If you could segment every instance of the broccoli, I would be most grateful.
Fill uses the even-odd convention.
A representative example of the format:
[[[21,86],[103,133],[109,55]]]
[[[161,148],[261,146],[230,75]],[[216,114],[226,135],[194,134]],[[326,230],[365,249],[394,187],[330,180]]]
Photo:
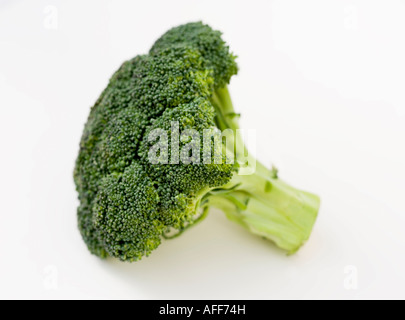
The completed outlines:
[[[232,76],[238,73],[236,58],[222,39],[223,34],[200,22],[183,25],[172,29],[157,40],[148,54],[138,56],[124,63],[112,77],[107,87],[92,108],[80,144],[80,149],[74,172],[74,178],[80,201],[77,214],[80,233],[90,252],[102,258],[114,257],[124,261],[136,261],[149,254],[159,246],[162,240],[175,237],[206,217],[210,207],[220,208],[232,220],[258,235],[273,241],[276,245],[290,253],[296,252],[309,237],[317,216],[320,201],[317,196],[291,187],[279,179],[277,170],[267,168],[257,161],[255,173],[248,175],[239,174],[242,166],[249,166],[254,160],[251,156],[246,163],[228,161],[230,155],[238,158],[238,152],[244,154],[246,150],[234,150],[234,146],[242,143],[238,123],[239,114],[235,113],[227,87]],[[207,163],[194,161],[208,156],[202,152],[195,154],[186,150],[190,162],[150,162],[150,149],[156,141],[150,138],[157,128],[166,134],[166,140],[178,139],[180,147],[200,147],[196,140],[180,139],[173,129],[173,123],[177,123],[179,132],[193,130],[202,136],[208,130],[214,132],[232,130],[231,148],[221,140],[219,149],[213,146]],[[170,144],[167,149],[161,149],[156,154],[167,159],[177,158]]]

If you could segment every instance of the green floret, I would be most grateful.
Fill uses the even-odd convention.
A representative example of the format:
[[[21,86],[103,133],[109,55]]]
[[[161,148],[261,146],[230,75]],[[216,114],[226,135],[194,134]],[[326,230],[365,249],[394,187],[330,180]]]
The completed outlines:
[[[234,164],[226,164],[226,157],[221,155],[222,159],[219,164],[215,163],[216,156],[215,149],[211,144],[210,154],[211,158],[210,164],[205,164],[203,160],[204,154],[202,150],[202,139],[204,130],[209,130],[215,128],[214,117],[216,112],[208,99],[198,98],[189,104],[182,104],[175,108],[166,110],[161,117],[155,119],[145,133],[139,154],[143,162],[148,168],[149,177],[156,182],[157,189],[161,197],[161,207],[162,213],[165,218],[165,224],[175,229],[182,229],[192,222],[199,212],[201,199],[211,190],[229,182],[234,175]],[[155,139],[150,140],[151,134],[157,128],[166,134],[165,139],[168,143],[167,153],[164,163],[150,164],[149,152],[155,143]],[[190,135],[186,140],[182,140],[173,129],[173,123],[178,127],[180,133],[192,129],[197,133],[194,140]],[[171,142],[173,138],[178,139],[179,145],[178,150],[172,150]],[[183,153],[184,150],[193,150],[198,150],[198,154]],[[177,154],[176,161],[172,164],[173,152]]]
[[[309,237],[319,209],[319,197],[296,189],[279,180],[277,171],[268,169],[250,156],[247,163],[229,162],[229,156],[237,159],[248,150],[231,148],[220,139],[219,143],[213,136],[229,128],[234,134],[230,145],[241,145],[242,139],[238,132],[239,115],[235,112],[227,86],[231,78],[238,70],[234,56],[222,39],[221,33],[197,21],[171,29],[156,42],[148,55],[141,55],[124,63],[112,77],[107,87],[91,110],[80,144],[80,151],[75,165],[74,177],[80,203],[77,214],[79,229],[90,252],[102,258],[114,257],[124,261],[136,261],[149,254],[159,246],[163,238],[175,237],[205,218],[211,206],[223,210],[229,219],[235,221],[255,234],[271,240],[290,253],[295,252]],[[251,175],[241,175],[241,168],[257,163],[257,170]]]
[[[227,44],[223,41],[221,32],[213,30],[210,26],[205,25],[201,22],[196,22],[183,25],[174,28],[165,33],[161,38],[157,40],[150,51],[150,55],[155,55],[168,48],[171,48],[175,45],[183,45],[185,44],[199,51],[204,59],[205,63],[205,68],[213,70],[216,89],[221,88],[228,84],[232,76],[238,73],[238,68],[236,62],[236,56],[231,53]]]
[[[215,129],[215,124],[214,119],[215,111],[209,100],[199,98],[190,103],[181,105],[176,108],[166,110],[160,118],[154,120],[145,133],[144,139],[139,153],[146,164],[149,160],[149,152],[155,141],[148,141],[152,131],[158,129],[162,129],[167,135],[168,143],[168,149],[167,162],[163,164],[150,165],[150,174],[165,187],[172,186],[181,191],[197,192],[202,189],[209,187],[211,188],[221,186],[227,183],[232,178],[234,166],[231,164],[226,164],[226,158],[224,154],[219,164],[215,164],[215,160],[214,145],[210,149],[211,159],[210,164],[204,164],[203,142],[202,138],[205,130]],[[184,142],[180,136],[176,137],[172,137],[172,135],[177,135],[177,130],[172,130],[175,123],[179,132],[186,133],[186,130],[195,130],[196,136],[194,140],[187,136]],[[172,156],[171,143],[172,138],[176,138],[179,143],[177,161],[172,165]],[[190,152],[193,148],[199,152],[191,155],[183,153],[189,149]],[[185,165],[184,162],[191,162]]]
[[[93,210],[93,221],[98,237],[101,241],[103,247],[109,255],[123,260],[134,261],[150,254],[153,250],[157,248],[161,241],[161,234],[166,229],[159,216],[159,207],[160,199],[153,182],[148,176],[146,172],[142,166],[135,162],[121,174],[112,174],[103,179]]]
[[[132,163],[136,154],[145,130],[149,123],[149,119],[143,114],[130,107],[123,110],[108,123],[101,137],[100,142],[96,151],[95,156],[99,156],[97,163],[101,170],[106,173],[117,172],[121,172]]]

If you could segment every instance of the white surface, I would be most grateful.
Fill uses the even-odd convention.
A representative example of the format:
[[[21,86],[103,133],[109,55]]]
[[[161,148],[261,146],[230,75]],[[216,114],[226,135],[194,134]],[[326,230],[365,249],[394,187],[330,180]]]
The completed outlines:
[[[313,1],[212,1],[77,1],[1,1],[0,5],[0,128],[2,151],[1,159],[0,298],[121,298],[144,299],[162,298],[259,299],[303,298],[405,298],[405,201],[405,42],[405,1]],[[234,52],[239,55],[240,73],[230,84],[235,106],[243,115],[242,127],[258,130],[258,157],[266,163],[274,162],[279,168],[281,177],[293,185],[321,194],[323,204],[312,238],[298,254],[290,257],[225,219],[221,212],[213,212],[205,222],[176,240],[166,242],[149,258],[135,264],[99,260],[88,253],[76,228],[76,195],[71,177],[83,126],[91,106],[106,85],[109,78],[124,60],[147,51],[157,37],[172,26],[195,20],[202,20],[223,31]],[[355,274],[358,278],[358,290],[347,290]],[[52,15],[56,7],[58,15],[56,25]]]

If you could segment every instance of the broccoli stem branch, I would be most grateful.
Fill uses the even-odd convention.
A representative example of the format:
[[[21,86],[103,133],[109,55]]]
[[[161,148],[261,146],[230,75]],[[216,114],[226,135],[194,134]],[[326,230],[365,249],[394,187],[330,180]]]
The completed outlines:
[[[273,178],[273,172],[267,169],[267,175],[263,175],[264,168],[252,175],[241,176],[236,174],[230,183],[221,190],[213,190],[207,198],[207,205],[211,207],[215,207],[223,211],[229,219],[238,223],[249,230],[253,233],[273,241],[281,248],[287,251],[291,254],[297,251],[309,237],[316,219],[320,203],[319,197],[307,192],[295,189],[277,178]],[[228,192],[225,190],[233,186],[237,186]]]
[[[239,130],[239,124],[238,122],[240,115],[235,113],[233,105],[228,88],[226,87],[215,90],[211,99],[216,110],[216,122],[217,126],[220,130],[233,129],[235,134],[238,128]]]
[[[286,250],[291,254],[297,251],[309,237],[317,216],[320,204],[319,196],[293,188],[278,178],[276,170],[267,168],[255,159],[249,156],[249,164],[256,161],[256,169],[253,175],[240,175],[236,172],[230,183],[223,187],[210,191],[202,202],[203,206],[215,207],[224,211],[229,219],[238,223],[253,233],[273,241],[281,248]],[[235,137],[234,143],[241,143],[242,139],[239,133],[238,117],[235,113],[227,87],[216,90],[212,97],[212,101],[217,113],[216,124],[220,130],[233,129]],[[246,148],[240,152],[247,152]]]

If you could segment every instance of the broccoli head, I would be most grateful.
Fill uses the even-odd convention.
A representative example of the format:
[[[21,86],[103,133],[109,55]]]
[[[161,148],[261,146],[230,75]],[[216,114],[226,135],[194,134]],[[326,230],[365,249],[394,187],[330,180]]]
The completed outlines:
[[[242,142],[238,130],[238,116],[234,111],[227,86],[231,78],[238,70],[235,58],[221,37],[221,33],[198,21],[171,29],[158,40],[147,55],[141,55],[124,63],[112,77],[107,87],[92,108],[82,136],[74,173],[74,179],[79,196],[78,223],[81,234],[90,251],[101,258],[115,257],[123,261],[136,261],[149,254],[158,247],[163,239],[175,237],[204,218],[210,207],[216,207],[224,211],[229,219],[237,222],[252,232],[271,240],[287,251],[294,252],[308,239],[317,215],[320,200],[315,195],[294,189],[278,179],[276,172],[266,168],[257,161],[257,171],[250,175],[239,175],[241,163],[229,161],[229,155],[237,156],[237,152],[221,139],[218,148],[213,139],[208,141],[208,155],[203,151],[201,137],[208,132],[216,133],[226,130],[233,132],[232,146]]]

